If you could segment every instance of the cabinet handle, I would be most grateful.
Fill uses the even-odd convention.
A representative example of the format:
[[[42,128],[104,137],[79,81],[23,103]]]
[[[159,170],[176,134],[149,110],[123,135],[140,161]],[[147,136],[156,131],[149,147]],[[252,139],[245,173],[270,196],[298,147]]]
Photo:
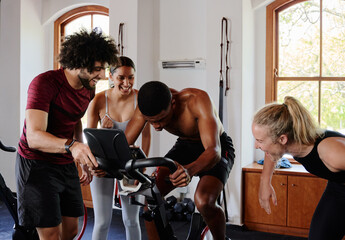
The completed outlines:
[[[295,184],[291,184],[292,187],[295,187],[297,185]]]
[[[281,186],[285,186],[285,184],[284,183],[280,183]]]

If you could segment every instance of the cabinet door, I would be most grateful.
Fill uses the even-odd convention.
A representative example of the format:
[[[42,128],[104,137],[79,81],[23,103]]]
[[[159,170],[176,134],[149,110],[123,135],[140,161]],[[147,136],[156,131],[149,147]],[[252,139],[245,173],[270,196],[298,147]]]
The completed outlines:
[[[327,180],[322,179],[313,177],[288,176],[288,212],[287,225],[291,227],[306,228],[308,229],[315,209],[323,193],[327,183]]]
[[[245,222],[250,222],[268,224],[275,225],[286,226],[286,216],[287,182],[287,176],[279,175],[273,175],[272,181],[272,185],[274,188],[276,193],[278,204],[279,205],[275,206],[271,203],[271,214],[267,214],[264,209],[262,209],[259,203],[258,197],[260,180],[261,173],[254,173],[246,172],[244,175],[244,218]]]

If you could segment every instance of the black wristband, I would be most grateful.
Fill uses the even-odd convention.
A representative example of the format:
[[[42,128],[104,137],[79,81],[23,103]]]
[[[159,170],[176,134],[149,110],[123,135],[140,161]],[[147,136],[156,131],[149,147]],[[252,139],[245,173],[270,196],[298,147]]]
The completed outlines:
[[[77,140],[73,139],[68,139],[65,144],[65,149],[67,153],[71,154],[71,153],[70,149],[75,142]]]

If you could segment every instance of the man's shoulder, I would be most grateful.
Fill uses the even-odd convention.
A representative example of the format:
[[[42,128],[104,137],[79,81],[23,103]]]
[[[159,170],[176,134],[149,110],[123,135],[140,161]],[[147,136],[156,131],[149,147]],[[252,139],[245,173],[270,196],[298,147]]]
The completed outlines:
[[[64,75],[62,70],[60,69],[56,70],[50,70],[42,73],[38,75],[34,78],[32,82],[35,82],[41,84],[47,84],[49,85],[54,84],[52,85],[56,84],[60,85],[63,81],[64,79]]]
[[[195,88],[187,88],[183,89],[177,93],[176,92],[176,96],[182,100],[183,99],[189,102],[195,100],[209,98],[209,96],[207,92],[201,89]]]

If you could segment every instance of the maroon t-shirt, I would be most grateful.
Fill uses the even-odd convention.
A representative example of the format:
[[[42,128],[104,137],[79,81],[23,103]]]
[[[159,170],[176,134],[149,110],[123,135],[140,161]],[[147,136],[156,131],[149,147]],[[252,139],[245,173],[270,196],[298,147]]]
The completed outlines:
[[[96,92],[85,89],[86,88],[76,89],[72,88],[68,82],[62,68],[61,69],[49,71],[41,74],[34,78],[29,86],[27,104],[26,109],[36,109],[44,111],[48,113],[48,119],[47,132],[59,138],[73,138],[74,130],[77,123],[83,116],[91,100],[92,100]],[[65,164],[70,163],[74,160],[70,154],[45,153],[28,147],[26,136],[26,121],[24,121],[24,126],[22,135],[19,144],[18,153],[22,156],[28,159],[49,161],[55,164]]]

